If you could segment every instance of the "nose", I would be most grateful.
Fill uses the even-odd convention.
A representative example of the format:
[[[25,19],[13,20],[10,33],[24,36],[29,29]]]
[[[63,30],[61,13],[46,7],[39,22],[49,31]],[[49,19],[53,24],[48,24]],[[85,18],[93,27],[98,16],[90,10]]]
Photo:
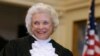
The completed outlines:
[[[43,23],[42,25],[41,23],[39,26],[39,29],[43,29],[44,27]]]

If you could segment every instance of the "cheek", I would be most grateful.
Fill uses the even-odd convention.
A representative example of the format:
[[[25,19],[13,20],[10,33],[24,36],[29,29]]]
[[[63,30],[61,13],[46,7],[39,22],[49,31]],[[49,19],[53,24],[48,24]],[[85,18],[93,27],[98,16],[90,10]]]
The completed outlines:
[[[32,26],[32,28],[31,28],[33,32],[37,29],[37,26]]]
[[[38,26],[33,24],[32,27],[32,29],[36,29]]]
[[[48,27],[48,29],[51,33],[52,32],[54,31],[54,27],[52,25]]]
[[[51,26],[48,32],[49,35],[52,35],[54,31],[54,28],[52,27]]]

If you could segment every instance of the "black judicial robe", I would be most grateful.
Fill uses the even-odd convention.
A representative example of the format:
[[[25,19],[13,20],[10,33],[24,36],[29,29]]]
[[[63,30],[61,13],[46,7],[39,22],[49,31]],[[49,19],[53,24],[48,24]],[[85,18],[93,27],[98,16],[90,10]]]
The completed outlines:
[[[31,46],[32,42],[33,44],[35,40],[34,38],[30,36],[26,36],[26,37],[21,38],[17,40],[14,40],[10,41],[0,53],[0,56],[31,56],[31,53],[30,55],[29,51],[32,47]],[[73,56],[72,52],[71,52],[67,49],[63,47],[53,40],[50,40],[50,44],[51,42],[52,44],[56,51],[55,51],[57,55],[58,53],[58,56]]]

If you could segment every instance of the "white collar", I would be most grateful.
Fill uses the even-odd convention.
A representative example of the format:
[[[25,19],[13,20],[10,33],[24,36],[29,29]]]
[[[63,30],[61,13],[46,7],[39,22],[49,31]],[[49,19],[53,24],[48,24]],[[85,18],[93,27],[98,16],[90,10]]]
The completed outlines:
[[[32,42],[32,49],[29,50],[30,54],[32,55],[30,56],[57,56],[59,55],[55,53],[55,49],[52,44],[53,43],[48,42],[52,39],[50,37],[46,40],[41,40],[37,39],[34,35],[32,35],[37,41],[36,40],[33,44]]]
[[[49,38],[45,40],[41,40],[39,39],[34,35],[32,35],[34,39],[35,38],[38,42],[43,43],[47,43],[51,40],[50,36]]]
[[[55,53],[55,49],[52,45],[52,43],[45,43],[43,42],[41,43],[37,41],[36,40],[33,44],[32,42],[32,49],[29,50],[29,51],[31,55],[32,56],[57,56],[59,55]]]

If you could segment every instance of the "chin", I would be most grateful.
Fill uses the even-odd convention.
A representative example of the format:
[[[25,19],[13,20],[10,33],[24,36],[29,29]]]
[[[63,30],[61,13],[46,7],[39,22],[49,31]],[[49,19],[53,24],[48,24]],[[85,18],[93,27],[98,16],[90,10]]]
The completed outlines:
[[[49,38],[47,38],[41,37],[38,39],[45,40]]]

